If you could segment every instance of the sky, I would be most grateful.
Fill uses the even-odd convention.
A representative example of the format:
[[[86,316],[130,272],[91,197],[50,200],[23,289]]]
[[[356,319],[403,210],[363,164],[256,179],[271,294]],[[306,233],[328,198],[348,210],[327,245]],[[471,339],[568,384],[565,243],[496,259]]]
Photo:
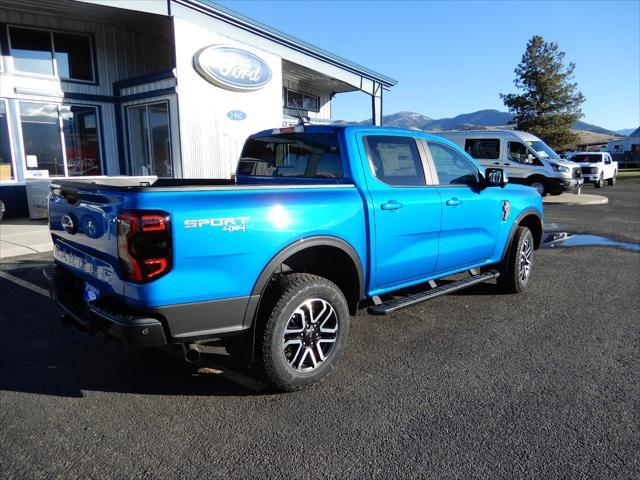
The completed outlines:
[[[574,74],[579,89],[585,96],[582,120],[613,130],[638,127],[640,123],[640,0],[616,1],[462,1],[387,1],[291,0],[287,1],[259,0],[226,0],[217,3],[364,66],[398,80],[398,84],[384,95],[384,114],[413,111],[435,118],[449,117],[482,109],[506,110],[498,94],[515,92],[514,69],[521,59],[527,42],[533,35],[541,35],[546,41],[556,41],[566,54],[565,61],[577,64]],[[333,105],[333,118],[357,121],[371,117],[370,98],[361,92],[337,95]]]

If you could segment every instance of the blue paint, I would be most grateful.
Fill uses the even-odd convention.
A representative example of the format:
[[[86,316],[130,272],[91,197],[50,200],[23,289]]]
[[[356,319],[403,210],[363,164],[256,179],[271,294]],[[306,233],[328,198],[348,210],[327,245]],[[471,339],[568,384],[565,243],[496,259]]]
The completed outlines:
[[[138,190],[87,184],[79,189],[80,202],[73,205],[52,194],[50,202],[50,223],[55,242],[65,244],[112,266],[115,275],[105,283],[84,271],[75,274],[102,290],[111,292],[132,304],[153,307],[250,295],[262,270],[280,251],[309,237],[334,236],[352,247],[363,266],[366,295],[378,295],[469,269],[498,263],[501,259],[516,219],[522,214],[534,213],[542,219],[542,199],[533,189],[515,184],[504,187],[429,186],[395,187],[382,183],[372,172],[362,141],[365,135],[408,136],[448,144],[480,169],[479,165],[455,145],[429,133],[371,126],[304,126],[304,132],[337,134],[344,166],[342,179],[317,179],[237,177],[237,183],[245,188],[215,188],[199,187]],[[116,219],[121,210],[166,211],[171,217],[173,268],[168,274],[143,285],[123,281],[118,258]],[[61,228],[61,215],[72,212],[81,219],[90,213],[93,223],[71,236]],[[511,203],[511,212],[506,221],[502,221],[502,202],[505,198]],[[381,205],[393,201],[403,204],[400,209],[382,209]],[[444,205],[454,196],[462,202],[454,207]],[[267,130],[249,137],[271,136],[273,131]],[[241,226],[237,228],[223,228],[228,225]],[[202,223],[194,228],[193,221]]]
[[[242,121],[246,119],[248,115],[244,112],[240,110],[232,110],[228,112],[227,111],[227,116],[230,120],[237,121]]]
[[[265,86],[272,79],[272,72],[269,66],[263,59],[252,53],[238,48],[227,46],[209,46],[199,51],[195,56],[194,61],[196,69],[208,81],[226,89],[238,91],[250,91],[259,89]]]

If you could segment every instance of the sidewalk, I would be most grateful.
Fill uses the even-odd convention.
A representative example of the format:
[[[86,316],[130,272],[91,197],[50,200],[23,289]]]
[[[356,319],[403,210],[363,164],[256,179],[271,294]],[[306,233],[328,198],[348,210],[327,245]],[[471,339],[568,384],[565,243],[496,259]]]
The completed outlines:
[[[0,259],[29,254],[51,251],[53,247],[48,227],[47,220],[33,220],[22,218],[18,219],[4,219],[0,224]]]
[[[604,196],[591,194],[585,194],[583,193],[579,195],[572,193],[565,193],[555,196],[545,196],[542,202],[547,205],[552,205],[556,204],[561,205],[599,205],[608,203],[608,198]]]

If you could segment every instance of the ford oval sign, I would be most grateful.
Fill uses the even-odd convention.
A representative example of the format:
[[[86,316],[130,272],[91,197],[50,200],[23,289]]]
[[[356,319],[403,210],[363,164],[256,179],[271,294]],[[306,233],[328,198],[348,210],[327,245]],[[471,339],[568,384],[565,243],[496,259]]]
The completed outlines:
[[[245,120],[247,116],[246,113],[240,110],[232,110],[228,112],[227,111],[227,116],[230,120],[239,121]]]
[[[223,88],[236,91],[253,91],[263,87],[272,79],[272,73],[268,63],[252,53],[230,46],[213,46],[203,47],[194,57],[195,68],[208,81]]]

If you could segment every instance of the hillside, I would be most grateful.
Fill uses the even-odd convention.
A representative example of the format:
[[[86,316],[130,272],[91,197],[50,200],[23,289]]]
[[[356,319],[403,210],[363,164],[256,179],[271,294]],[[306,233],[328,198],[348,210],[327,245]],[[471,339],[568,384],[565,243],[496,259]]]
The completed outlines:
[[[405,111],[383,116],[383,125],[404,128],[424,130],[445,130],[479,128],[489,128],[506,127],[513,118],[513,114],[493,109],[488,109],[459,115],[449,118],[434,119],[418,113]],[[573,130],[591,132],[611,137],[619,136],[619,134],[599,126],[580,121],[573,123]],[[362,124],[371,124],[371,119],[361,122],[355,122]]]

